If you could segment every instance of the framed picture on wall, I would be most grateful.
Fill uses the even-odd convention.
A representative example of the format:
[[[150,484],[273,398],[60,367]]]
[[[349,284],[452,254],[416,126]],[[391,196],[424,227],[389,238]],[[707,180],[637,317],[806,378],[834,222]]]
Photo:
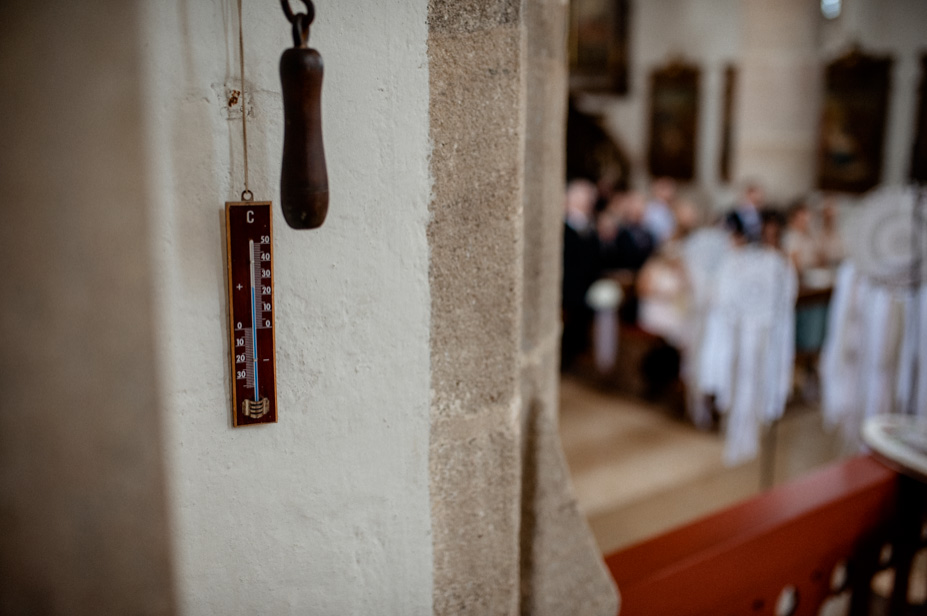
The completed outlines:
[[[737,83],[737,68],[732,65],[727,65],[724,70],[723,94],[722,103],[722,118],[719,163],[719,177],[724,182],[730,182],[731,178],[734,119],[734,100]]]
[[[570,88],[574,91],[606,92],[618,94],[627,94],[629,88],[628,31],[630,8],[630,0],[572,0],[570,4],[569,45]]]
[[[892,62],[891,58],[866,55],[857,48],[826,65],[824,97],[820,123],[818,154],[818,187],[822,189],[855,193],[862,193],[876,186],[881,181],[885,128]]]
[[[921,73],[916,112],[916,130],[911,162],[910,175],[910,180],[923,184],[927,184],[927,54],[923,54],[920,60],[920,69]]]
[[[649,138],[648,161],[649,172],[654,177],[665,176],[680,180],[690,180],[694,178],[696,165],[696,150],[700,71],[696,66],[679,61],[675,61],[652,72],[650,80]]]

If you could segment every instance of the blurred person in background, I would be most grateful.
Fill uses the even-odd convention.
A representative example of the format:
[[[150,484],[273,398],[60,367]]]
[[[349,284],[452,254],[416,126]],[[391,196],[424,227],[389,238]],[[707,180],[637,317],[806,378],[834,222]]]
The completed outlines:
[[[846,246],[838,225],[838,212],[835,197],[826,195],[821,204],[819,220],[820,224],[817,241],[824,266],[833,268],[840,264],[847,255]]]
[[[623,200],[623,194],[612,195],[609,201],[602,210],[598,212],[595,223],[602,254],[602,266],[604,270],[621,269],[611,262],[614,242],[617,236],[621,223],[621,211]]]
[[[674,208],[676,225],[674,232],[645,263],[638,276],[636,289],[638,301],[638,324],[644,331],[659,337],[659,342],[646,352],[642,360],[641,371],[646,387],[645,393],[649,399],[657,399],[672,391],[672,386],[679,378],[682,355],[690,344],[692,299],[692,291],[683,257],[682,249],[685,238],[698,226],[699,219],[697,206],[687,201],[679,201]]]
[[[811,211],[804,201],[798,201],[789,208],[787,228],[783,240],[783,250],[799,273],[808,269],[821,265],[822,260],[820,248],[813,232],[812,225]]]
[[[561,351],[561,369],[567,369],[575,358],[588,347],[588,334],[594,312],[585,303],[586,293],[601,271],[600,245],[594,219],[594,208],[598,193],[595,184],[587,180],[577,179],[568,184],[565,198],[564,221],[562,298],[563,325]]]
[[[643,224],[650,232],[658,245],[670,239],[674,234],[677,222],[674,210],[674,201],[676,197],[676,182],[670,178],[662,177],[653,181],[651,188],[651,195],[646,204],[643,219]]]
[[[748,183],[745,188],[742,196],[738,203],[725,215],[725,226],[735,235],[741,235],[747,243],[760,242],[763,224],[761,213],[764,203],[764,193],[759,183]]]
[[[624,296],[620,311],[620,318],[625,323],[634,324],[637,320],[637,299],[635,291],[635,284],[637,273],[654,251],[656,246],[655,238],[643,224],[646,203],[642,193],[633,191],[618,195],[611,201],[604,215],[609,217],[607,223],[600,225],[604,231],[602,248],[603,266],[605,270],[615,272],[615,278],[621,286]]]
[[[722,223],[724,228],[730,235],[731,244],[735,247],[740,247],[748,244],[748,240],[745,233],[743,225],[739,218],[739,217],[729,214],[724,217]]]
[[[796,354],[794,380],[794,388],[806,399],[816,398],[818,385],[817,368],[818,356],[825,337],[828,306],[828,298],[814,299],[813,289],[826,287],[832,278],[826,270],[821,269],[827,267],[829,260],[822,242],[822,231],[813,226],[812,212],[805,201],[801,200],[791,206],[788,216],[788,226],[783,242],[783,249],[797,272],[807,299],[795,308],[795,334]],[[813,281],[824,273],[823,285]],[[831,238],[839,240],[839,235]]]
[[[657,243],[656,239],[644,223],[646,203],[641,193],[633,191],[614,198],[608,208],[611,213],[617,215],[618,225],[614,239],[605,246],[604,256],[607,269],[622,269],[637,272],[655,250]]]
[[[700,211],[697,205],[691,201],[680,199],[676,203],[674,207],[674,212],[676,223],[676,227],[670,241],[678,242],[683,240],[701,225],[701,216]]]
[[[785,218],[781,212],[775,208],[766,208],[760,212],[761,227],[759,243],[762,247],[778,251],[782,251],[782,240],[785,227]]]

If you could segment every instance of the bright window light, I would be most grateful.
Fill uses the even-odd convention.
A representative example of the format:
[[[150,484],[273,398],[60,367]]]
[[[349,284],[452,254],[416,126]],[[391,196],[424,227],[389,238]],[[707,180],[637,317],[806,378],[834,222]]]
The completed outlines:
[[[835,19],[840,15],[842,7],[842,0],[821,0],[821,11],[823,16],[827,19]]]

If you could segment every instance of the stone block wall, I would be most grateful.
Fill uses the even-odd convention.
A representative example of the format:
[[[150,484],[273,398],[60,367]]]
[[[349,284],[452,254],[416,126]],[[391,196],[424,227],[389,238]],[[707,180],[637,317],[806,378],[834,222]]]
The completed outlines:
[[[559,389],[560,296],[562,252],[567,67],[565,62],[567,5],[559,0],[538,0],[524,3],[524,21],[526,32],[525,81],[525,137],[523,211],[522,319],[520,365],[522,476],[520,535],[521,565],[521,613],[527,615],[614,615],[617,611],[617,597],[596,545],[574,497],[558,431]]]
[[[433,195],[430,208],[433,217],[428,229],[432,307],[432,421],[430,455],[432,511],[435,555],[434,602],[436,614],[515,614],[519,605],[518,541],[520,476],[519,469],[519,357],[521,310],[521,224],[523,169],[523,33],[518,0],[465,3],[436,1],[429,4],[429,52]]]
[[[435,614],[615,614],[616,596],[589,532],[573,498],[557,432],[560,257],[566,96],[565,35],[566,4],[555,0],[523,4],[516,0],[486,0],[461,4],[435,0],[429,4],[429,45],[433,192],[429,230],[432,313],[432,376],[431,489],[435,560],[434,587]]]

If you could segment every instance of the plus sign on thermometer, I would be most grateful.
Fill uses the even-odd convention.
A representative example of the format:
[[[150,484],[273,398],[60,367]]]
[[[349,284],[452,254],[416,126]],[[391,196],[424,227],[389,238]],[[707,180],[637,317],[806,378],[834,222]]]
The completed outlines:
[[[272,240],[271,202],[242,201],[226,203],[226,226],[228,265],[229,319],[232,383],[232,416],[234,427],[277,422],[276,400]]]

